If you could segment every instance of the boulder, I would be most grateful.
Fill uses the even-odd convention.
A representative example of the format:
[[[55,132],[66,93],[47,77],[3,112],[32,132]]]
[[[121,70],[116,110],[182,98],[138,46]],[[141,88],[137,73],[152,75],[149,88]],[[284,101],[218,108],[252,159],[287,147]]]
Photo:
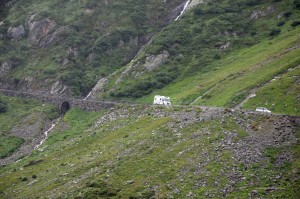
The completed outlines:
[[[25,30],[23,25],[21,25],[17,27],[9,27],[8,31],[7,32],[7,36],[11,39],[16,41],[21,39],[21,38],[25,36]]]

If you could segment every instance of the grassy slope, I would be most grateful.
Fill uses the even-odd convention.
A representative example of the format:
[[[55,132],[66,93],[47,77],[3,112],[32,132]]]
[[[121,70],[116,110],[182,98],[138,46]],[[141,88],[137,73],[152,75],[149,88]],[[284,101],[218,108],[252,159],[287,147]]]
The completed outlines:
[[[31,100],[22,99],[7,97],[0,95],[1,100],[5,101],[7,104],[7,112],[3,113],[0,113],[0,157],[4,157],[10,154],[16,150],[23,142],[23,138],[11,135],[11,129],[16,126],[20,125],[21,121],[27,116],[31,116],[32,120],[28,122],[34,122],[37,115],[41,113],[47,118],[54,119],[52,118],[58,117],[54,110],[52,106],[48,105],[43,106],[38,102]]]
[[[89,113],[74,109],[67,113],[62,123],[55,130],[39,151],[35,151],[32,155],[19,162],[0,168],[0,195],[5,198],[32,197],[54,197],[101,198],[106,197],[119,198],[148,198],[152,196],[156,198],[163,198],[168,197],[183,198],[192,193],[196,198],[217,197],[224,197],[222,190],[231,185],[226,194],[227,198],[247,198],[252,190],[257,190],[257,197],[272,198],[295,198],[299,191],[299,182],[295,181],[299,173],[299,163],[297,159],[300,153],[297,145],[286,147],[278,147],[263,150],[265,158],[255,163],[245,164],[237,160],[230,148],[222,148],[222,145],[229,146],[226,140],[228,135],[235,135],[230,141],[236,145],[250,135],[266,135],[271,126],[264,124],[271,119],[266,116],[257,116],[234,114],[229,113],[221,120],[218,116],[202,121],[197,119],[206,117],[209,112],[201,112],[201,109],[182,108],[166,109],[157,107],[151,108],[135,106],[137,107],[120,107],[112,111],[97,113]],[[293,152],[294,158],[286,161],[279,165],[276,162],[281,154]],[[261,126],[261,130],[252,131],[246,130],[244,125],[237,118],[244,118],[247,125]],[[185,120],[186,114],[193,115],[191,123]],[[276,187],[275,191],[264,191],[270,187]],[[173,118],[177,114],[181,117]],[[93,125],[98,121],[98,126]]]
[[[168,61],[156,70],[144,73],[141,77],[133,78],[135,74],[126,76],[123,82],[113,85],[117,75],[112,77],[107,87],[116,97],[140,97],[132,100],[141,103],[152,103],[154,94],[170,96],[173,104],[189,104],[230,107],[234,107],[249,95],[250,90],[259,88],[279,74],[284,73],[290,68],[294,68],[300,64],[299,55],[299,36],[300,28],[291,26],[292,22],[299,18],[299,10],[294,6],[293,1],[262,2],[254,6],[243,6],[234,11],[228,11],[228,1],[222,1],[218,5],[221,9],[220,13],[210,14],[216,5],[200,5],[190,12],[186,13],[180,20],[170,25],[154,37],[152,43],[140,54],[135,63],[144,62],[146,56],[150,54],[157,54],[166,49],[171,54]],[[291,110],[287,111],[283,108],[267,107],[276,112],[299,115],[298,105],[300,101],[294,96],[290,95],[290,102]],[[265,11],[271,4],[275,11],[255,20],[249,18],[254,11]],[[231,42],[231,47],[225,51],[221,51],[217,45],[226,43],[227,41]],[[282,100],[278,95],[269,93],[277,105]],[[270,36],[270,32],[274,29],[281,30],[278,35]],[[291,12],[291,16],[279,18],[280,14]],[[157,90],[158,81],[165,87]],[[141,64],[135,71],[144,71]],[[262,104],[252,104],[251,109]],[[198,17],[197,12],[202,9],[202,13]],[[238,36],[232,36],[232,32],[237,32]],[[227,36],[219,33],[227,31]],[[292,46],[298,46],[291,50]],[[219,24],[213,26],[210,24]]]
[[[271,110],[277,113],[293,115],[300,115],[300,99],[299,101],[300,88],[299,81],[300,71],[299,64],[297,67],[289,71],[278,79],[272,81],[264,86],[256,93],[257,95],[256,97],[249,100],[244,106],[244,108],[249,109],[255,109],[255,107],[262,107],[260,106],[266,107]]]
[[[160,90],[154,92],[150,96],[139,99],[139,102],[151,103],[154,95],[157,93],[164,95],[170,96],[174,104],[183,103],[189,103],[214,106],[233,106],[247,96],[249,90],[253,88],[258,87],[269,81],[279,74],[286,72],[290,68],[294,68],[300,64],[299,54],[300,52],[299,48],[288,52],[287,49],[300,43],[298,35],[300,28],[296,29],[283,33],[278,37],[271,40],[266,40],[250,48],[244,49],[230,54],[225,58],[214,64],[214,70],[206,73],[202,73],[191,76],[178,81]],[[287,112],[284,107],[275,109],[275,112],[282,113],[286,113],[299,115],[298,105],[299,101],[296,97],[291,95],[293,102],[289,106],[296,108]],[[274,102],[279,103],[282,99],[278,93],[272,91],[270,98],[273,98]],[[245,95],[236,101],[233,99],[240,94]],[[252,104],[251,108],[255,108],[255,104]],[[256,106],[262,105],[259,102]],[[279,89],[278,91],[283,94]]]

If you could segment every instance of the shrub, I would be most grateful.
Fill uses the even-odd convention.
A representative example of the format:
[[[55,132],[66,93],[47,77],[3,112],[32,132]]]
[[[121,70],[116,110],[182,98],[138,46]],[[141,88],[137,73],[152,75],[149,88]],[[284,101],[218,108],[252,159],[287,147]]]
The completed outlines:
[[[280,34],[281,30],[276,28],[275,28],[271,30],[269,34],[269,36],[275,36]]]
[[[0,113],[4,113],[7,112],[7,103],[0,98]]]
[[[283,15],[284,17],[289,18],[292,14],[292,12],[288,11],[289,12],[285,12]]]
[[[294,3],[295,7],[299,9],[300,7],[300,0],[295,0]]]
[[[22,176],[21,181],[27,181],[28,180],[27,177],[23,177]]]
[[[277,23],[277,26],[280,27],[284,25],[286,23],[283,21],[281,21]]]
[[[198,8],[194,9],[193,13],[195,13],[193,14],[199,16],[203,15],[204,12],[203,11],[200,7],[196,7]]]
[[[291,25],[292,27],[296,27],[296,26],[300,25],[300,21],[293,21]]]

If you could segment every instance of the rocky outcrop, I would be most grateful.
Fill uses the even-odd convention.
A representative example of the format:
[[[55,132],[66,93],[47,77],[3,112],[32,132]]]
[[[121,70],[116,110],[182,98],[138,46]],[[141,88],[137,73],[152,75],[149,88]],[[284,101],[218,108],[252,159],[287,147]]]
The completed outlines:
[[[14,61],[9,60],[7,61],[6,61],[1,64],[0,71],[0,76],[2,76],[8,73],[9,72],[19,64],[18,62],[14,62]]]
[[[29,29],[29,31],[28,42],[33,45],[37,46],[41,48],[47,47],[56,42],[59,40],[59,35],[63,32],[67,30],[67,27],[58,27],[58,26],[55,21],[48,18],[42,19],[38,21],[33,21],[35,15],[32,15],[28,23]]]
[[[163,53],[156,56],[154,55],[147,56],[146,59],[144,66],[144,68],[148,71],[152,71],[161,65],[166,62],[170,54],[169,54],[167,50],[166,52],[164,49]]]
[[[204,3],[204,1],[202,0],[191,0],[191,1],[188,6],[187,9],[190,9],[199,4]]]
[[[56,81],[58,82],[55,82],[51,88],[50,94],[53,95],[58,95],[64,93],[67,89],[68,88],[65,84],[64,86],[60,81]]]
[[[220,49],[220,50],[224,50],[228,49],[231,45],[230,41],[229,43],[228,41],[227,43],[221,46]]]
[[[8,32],[7,30],[7,34],[8,38],[9,38],[15,41],[19,40],[25,36],[25,30],[23,25],[19,25],[21,26],[13,27],[9,27]]]
[[[261,10],[253,11],[250,17],[250,19],[256,20],[262,17],[264,17],[275,12],[275,7],[273,6],[268,6],[265,10]]]
[[[104,78],[100,79],[92,90],[92,92],[103,92],[105,84],[106,85],[108,81],[108,79],[107,78]]]
[[[141,66],[140,62],[135,63],[134,61],[128,64],[127,68],[124,70],[117,80],[115,84],[117,84],[124,80],[123,79],[123,78],[129,75],[131,75],[135,77],[135,78],[142,75],[145,72],[149,72],[154,70],[160,66],[165,63],[170,55],[169,52],[164,50],[161,54],[155,55],[149,55],[147,56],[144,64],[143,65],[144,71],[138,72],[134,71]]]

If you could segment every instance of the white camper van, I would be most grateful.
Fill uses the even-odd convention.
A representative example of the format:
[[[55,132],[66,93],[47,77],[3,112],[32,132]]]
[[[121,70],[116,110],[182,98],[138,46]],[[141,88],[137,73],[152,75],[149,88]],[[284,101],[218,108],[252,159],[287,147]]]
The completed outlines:
[[[162,105],[168,105],[166,106],[171,105],[170,98],[168,97],[157,95],[155,95],[153,104]]]

